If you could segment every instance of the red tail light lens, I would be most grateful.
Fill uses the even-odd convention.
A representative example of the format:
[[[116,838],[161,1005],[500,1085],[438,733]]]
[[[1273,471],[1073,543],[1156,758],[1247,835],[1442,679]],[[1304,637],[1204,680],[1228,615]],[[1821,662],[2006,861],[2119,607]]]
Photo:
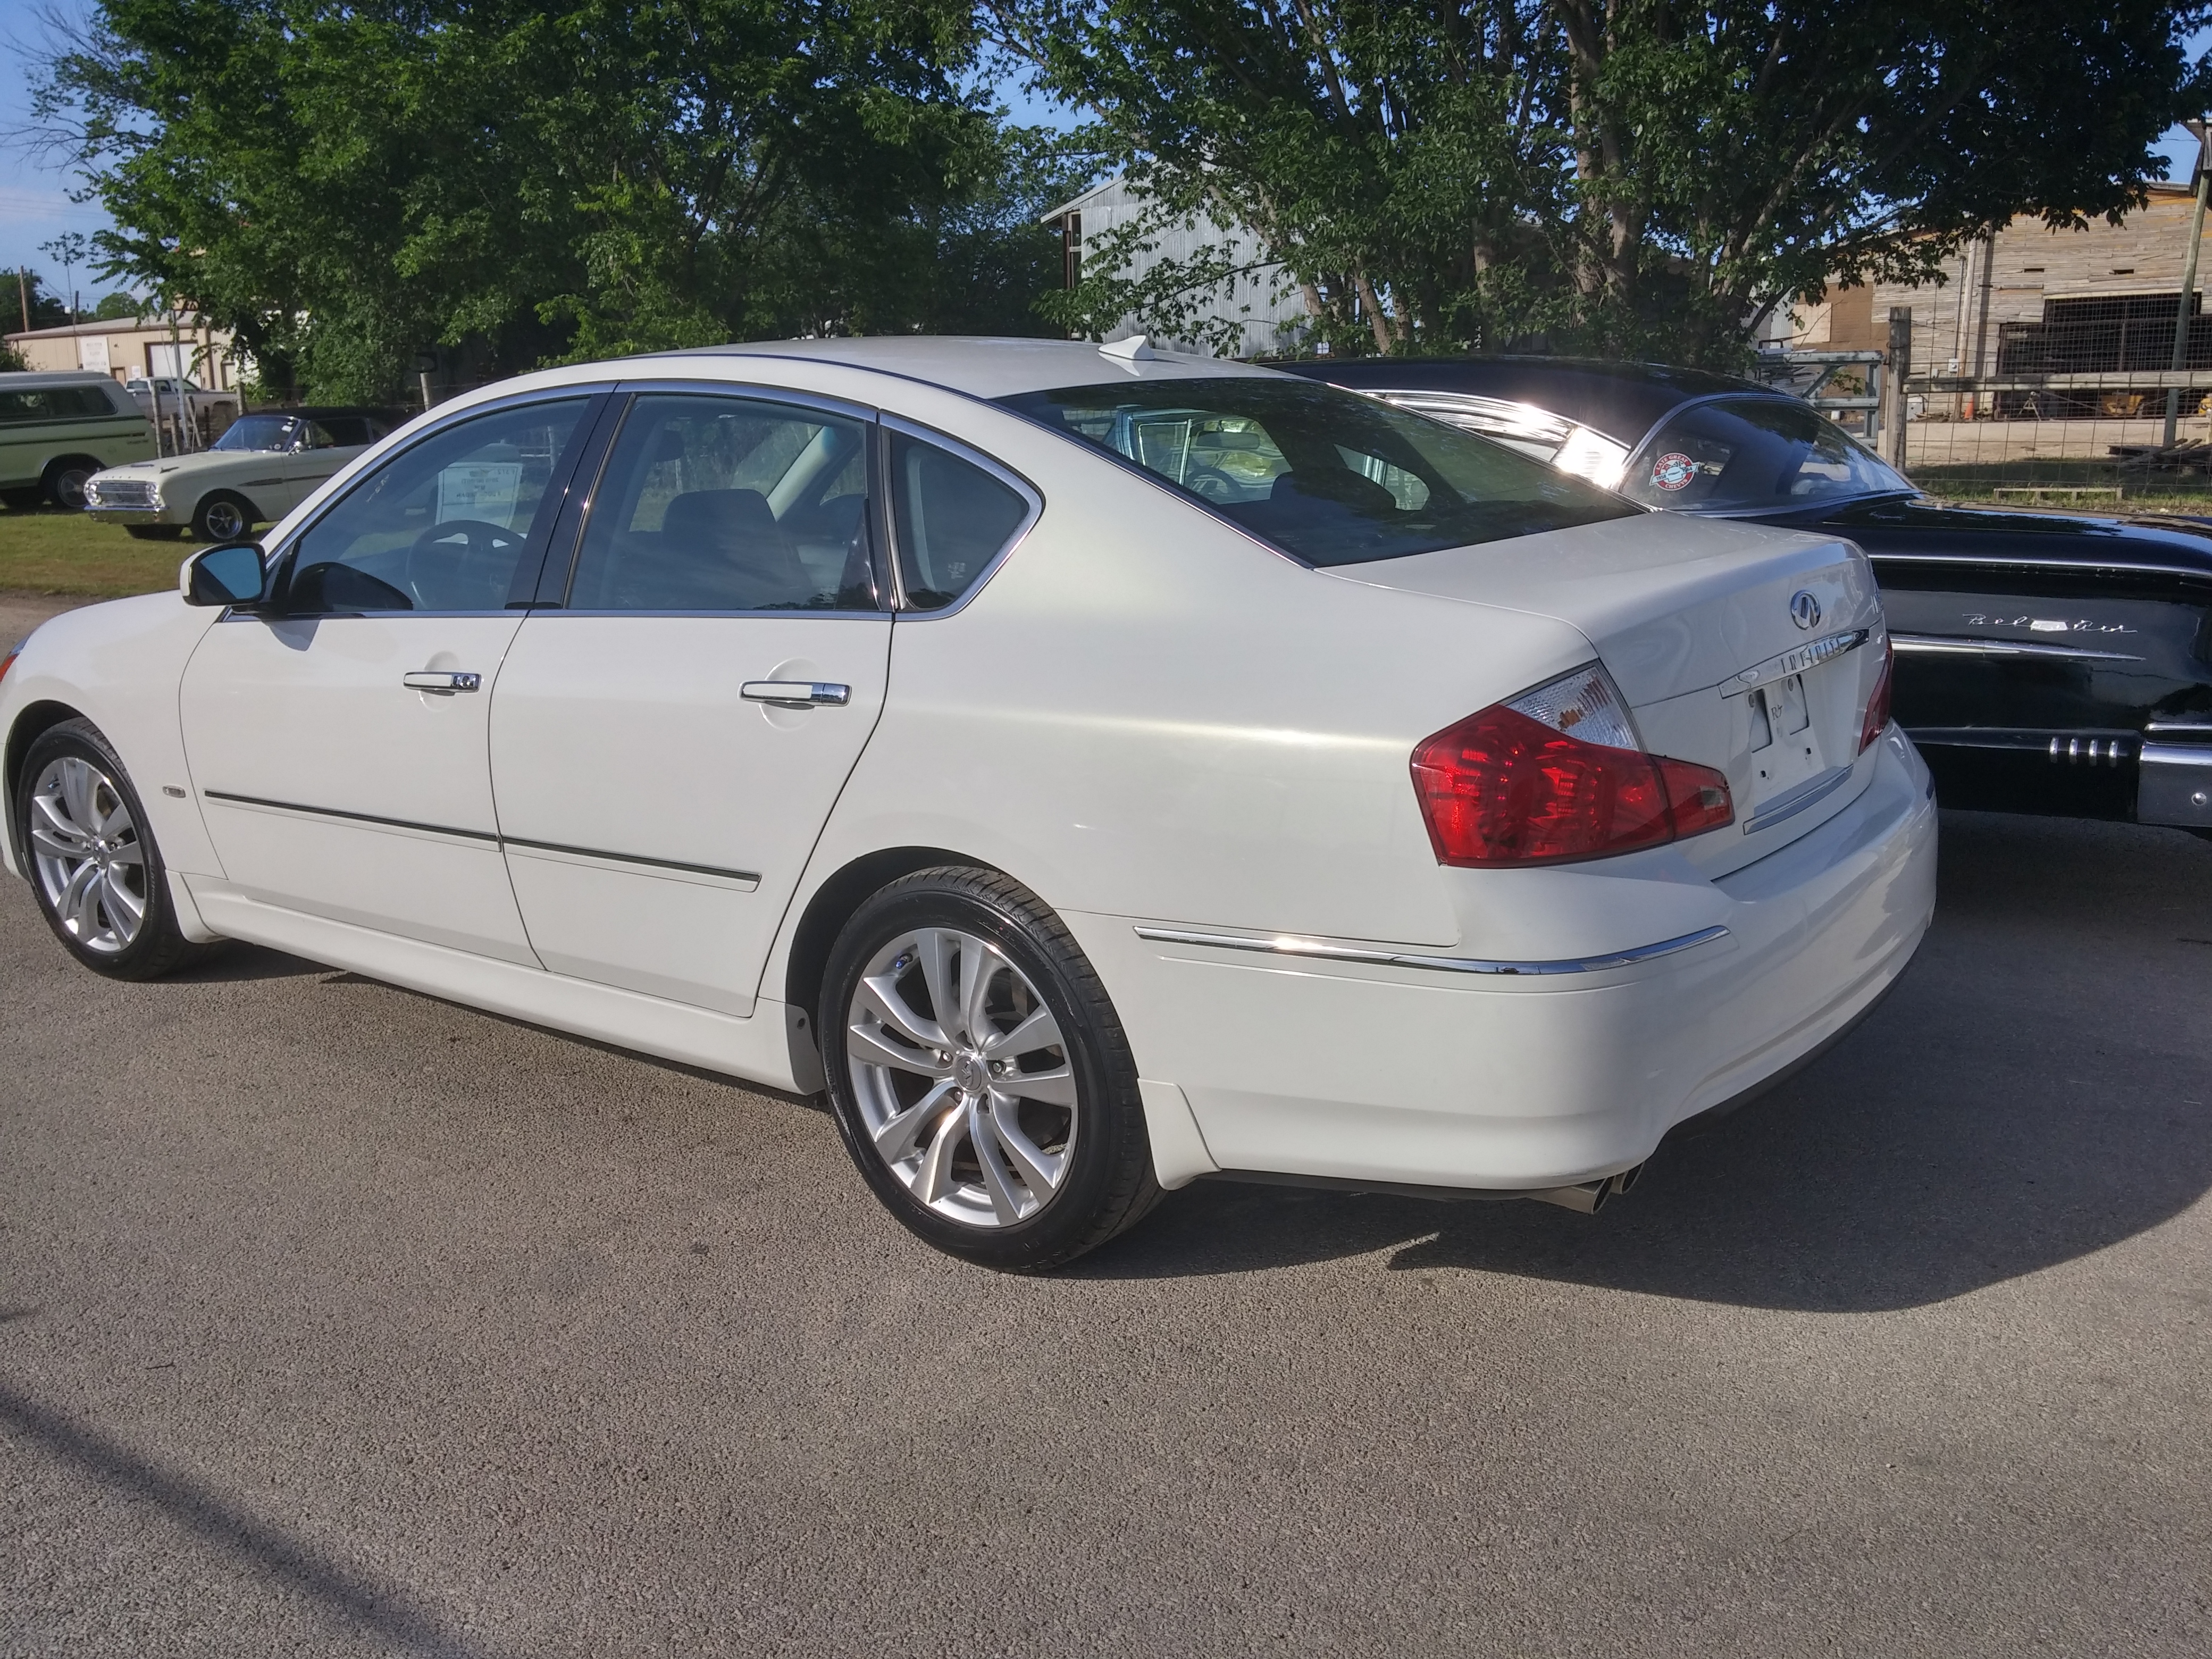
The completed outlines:
[[[1732,823],[1732,803],[1725,776],[1707,767],[1643,753],[1624,706],[1602,669],[1593,665],[1469,717],[1424,740],[1412,756],[1413,780],[1439,862],[1481,868],[1601,858],[1662,843]]]
[[[0,680],[3,680],[19,655],[22,647],[19,645],[7,651],[4,656],[0,656]]]
[[[1891,711],[1893,651],[1885,631],[1882,663],[1864,716],[1858,749],[1860,753],[1876,741],[1889,723]]]

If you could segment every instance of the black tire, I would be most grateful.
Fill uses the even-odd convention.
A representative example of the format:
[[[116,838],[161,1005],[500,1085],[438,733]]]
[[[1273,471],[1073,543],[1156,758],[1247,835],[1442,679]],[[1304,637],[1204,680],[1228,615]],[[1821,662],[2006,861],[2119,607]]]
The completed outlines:
[[[145,981],[168,974],[203,957],[208,948],[186,940],[178,927],[167,883],[167,872],[136,788],[103,734],[88,721],[77,718],[49,728],[31,743],[15,781],[16,836],[40,908],[58,939],[82,965],[109,977]],[[33,795],[48,769],[70,758],[88,763],[128,812],[129,829],[114,838],[120,847],[136,846],[143,887],[143,911],[134,937],[107,949],[85,939],[59,909],[32,836],[33,813],[40,809]],[[101,900],[95,921],[113,927],[107,901]]]
[[[843,928],[830,956],[817,1018],[830,1099],[849,1154],[878,1196],[904,1225],[938,1249],[1002,1272],[1040,1272],[1059,1267],[1104,1243],[1140,1219],[1159,1199],[1133,1059],[1102,982],[1061,921],[1041,899],[1007,876],[983,870],[949,866],[920,871],[884,888],[864,902]],[[848,1045],[848,1012],[871,961],[915,930],[953,929],[987,941],[1026,980],[1060,1030],[1058,1045],[1074,1084],[1060,1184],[1031,1212],[1003,1224],[980,1224],[951,1218],[922,1201],[878,1149],[865,1115]],[[979,1155],[970,1140],[966,1155],[971,1164]]]
[[[232,492],[217,490],[199,502],[191,526],[195,536],[211,542],[226,542],[241,539],[251,529],[258,516],[252,502]]]
[[[88,457],[58,459],[48,465],[41,482],[45,499],[56,507],[67,511],[80,511],[86,506],[85,484],[94,473],[101,470],[100,463]]]
[[[125,526],[128,534],[137,539],[152,541],[173,541],[179,538],[184,532],[185,526],[170,525],[129,525]]]

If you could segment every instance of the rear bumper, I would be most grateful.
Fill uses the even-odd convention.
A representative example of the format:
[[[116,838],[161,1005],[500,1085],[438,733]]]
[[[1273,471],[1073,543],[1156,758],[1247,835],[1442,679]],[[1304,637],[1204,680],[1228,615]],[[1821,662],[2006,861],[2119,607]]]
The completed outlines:
[[[1887,990],[1927,930],[1935,897],[1936,814],[1926,769],[1895,728],[1879,745],[1868,783],[1851,805],[1790,846],[1717,880],[1694,883],[1698,926],[1620,942],[1622,957],[1717,927],[1726,933],[1632,961],[1577,951],[1566,970],[1507,973],[1407,964],[1407,954],[1368,951],[1380,960],[1294,954],[1138,936],[1172,930],[1112,916],[1068,918],[1111,988],[1145,1076],[1179,1085],[1217,1167],[1333,1179],[1497,1190],[1542,1188],[1593,1180],[1640,1164],[1673,1126],[1755,1088],[1843,1031]],[[1684,915],[1682,872],[1654,868],[1650,904],[1623,903],[1620,916]]]

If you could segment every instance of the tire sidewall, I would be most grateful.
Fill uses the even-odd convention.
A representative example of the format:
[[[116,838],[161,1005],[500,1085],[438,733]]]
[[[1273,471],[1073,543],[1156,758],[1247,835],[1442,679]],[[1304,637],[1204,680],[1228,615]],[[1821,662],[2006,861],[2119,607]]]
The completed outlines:
[[[249,507],[239,498],[227,493],[217,493],[203,501],[196,512],[193,528],[199,537],[217,541],[227,541],[246,535],[252,528],[253,519]],[[236,528],[229,531],[221,530],[210,522],[211,515],[227,508],[236,514],[238,523]]]
[[[129,774],[100,732],[88,722],[71,720],[42,732],[29,746],[14,788],[16,842],[40,912],[58,939],[83,967],[112,977],[131,978],[145,973],[173,951],[176,929],[163,861],[142,800]],[[71,936],[49,902],[37,873],[30,833],[31,797],[39,776],[55,758],[70,755],[90,761],[112,780],[132,815],[146,873],[147,913],[137,937],[122,951],[112,953],[93,952]]]
[[[980,1265],[1016,1271],[1051,1265],[1077,1250],[1090,1237],[1127,1152],[1127,1139],[1143,1131],[1133,1067],[1118,1028],[1103,1030],[1051,940],[1038,938],[1028,920],[971,884],[984,872],[944,871],[904,878],[866,902],[845,926],[827,963],[817,1025],[832,1111],[849,1154],[878,1197],[902,1224],[931,1245]],[[989,940],[1029,977],[1057,1020],[1077,1085],[1079,1113],[1072,1169],[1058,1192],[1036,1214],[1006,1227],[987,1229],[963,1225],[931,1210],[906,1188],[874,1146],[851,1083],[845,1041],[847,1010],[866,963],[897,933],[931,926],[957,928]]]
[[[53,505],[65,511],[81,510],[85,507],[84,483],[99,468],[80,461],[70,460],[58,463],[47,472],[44,487],[47,500]],[[71,493],[65,486],[65,481],[74,477],[77,480],[73,500],[70,498]]]

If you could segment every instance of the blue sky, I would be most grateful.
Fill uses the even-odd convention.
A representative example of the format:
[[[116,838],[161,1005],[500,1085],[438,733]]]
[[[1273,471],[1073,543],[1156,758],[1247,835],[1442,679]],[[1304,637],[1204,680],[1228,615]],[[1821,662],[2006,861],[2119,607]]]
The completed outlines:
[[[107,216],[95,206],[71,202],[70,189],[81,181],[46,158],[8,143],[0,144],[0,270],[26,264],[40,272],[50,289],[58,287],[64,275],[58,263],[38,252],[40,245],[70,229],[88,234],[108,227]],[[29,118],[30,77],[40,58],[35,23],[20,6],[0,28],[0,136],[21,127]],[[1000,88],[1000,95],[1019,118],[1031,122],[1060,124],[1066,113],[1027,95],[1017,83]],[[2168,175],[2186,179],[2194,144],[2179,127],[2169,133],[2160,148],[2168,159]],[[87,272],[79,270],[76,279],[88,307],[96,287]],[[2212,46],[2212,30],[2191,41],[2192,50],[2201,53]]]

